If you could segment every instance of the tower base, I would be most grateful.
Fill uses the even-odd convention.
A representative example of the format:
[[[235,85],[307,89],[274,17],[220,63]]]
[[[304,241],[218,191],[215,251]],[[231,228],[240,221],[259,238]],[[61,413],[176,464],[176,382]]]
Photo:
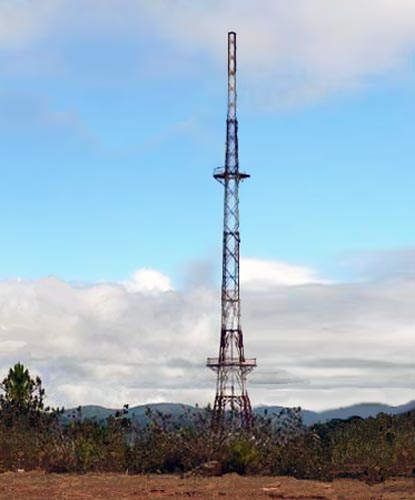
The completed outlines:
[[[233,396],[216,395],[214,405],[212,416],[212,428],[219,431],[225,428],[230,428],[234,429],[241,428],[246,430],[252,427],[252,410],[249,397],[247,395]]]

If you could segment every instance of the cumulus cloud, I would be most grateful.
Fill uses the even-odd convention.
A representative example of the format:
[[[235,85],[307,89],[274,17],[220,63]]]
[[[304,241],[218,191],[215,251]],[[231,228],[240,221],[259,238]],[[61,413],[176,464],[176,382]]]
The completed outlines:
[[[125,282],[124,285],[129,292],[146,292],[144,293],[153,292],[164,292],[173,290],[173,288],[169,277],[154,269],[140,269],[134,273],[132,280]]]
[[[205,367],[205,359],[218,353],[220,306],[218,287],[203,285],[174,289],[169,278],[158,271],[143,269],[128,282],[74,285],[52,277],[36,281],[12,280],[0,282],[0,371],[5,374],[11,365],[20,360],[43,379],[51,402],[69,407],[81,404],[100,404],[113,407],[160,401],[172,401],[203,404],[212,400],[214,391],[214,374]],[[286,404],[318,409],[365,401],[404,402],[412,398],[415,379],[412,356],[415,347],[414,324],[415,281],[410,277],[351,283],[317,282],[315,272],[308,270],[302,279],[270,280],[263,271],[255,275],[255,287],[242,286],[242,313],[246,352],[249,357],[257,357],[258,367],[249,378],[249,389],[253,404]],[[269,266],[271,274],[284,263],[254,261],[261,271]]]
[[[240,51],[239,58],[245,81],[250,78],[251,97],[260,99],[266,89],[267,106],[298,104],[319,99],[335,92],[353,89],[367,85],[372,77],[395,72],[406,65],[415,45],[415,3],[411,0],[369,0],[362,2],[355,0],[342,0],[334,2],[326,0],[295,0],[288,2],[284,0],[236,0],[195,2],[191,0],[178,0],[173,3],[169,0],[110,0],[103,2],[96,0],[39,0],[19,2],[4,0],[0,3],[0,48],[25,47],[49,38],[58,42],[62,38],[100,37],[129,40],[137,40],[141,44],[150,39],[155,42],[146,45],[150,61],[156,61],[163,56],[163,46],[169,49],[168,61],[174,61],[172,67],[183,67],[184,62],[190,57],[196,66],[201,54],[222,65],[226,48],[225,33],[231,29],[238,31]],[[167,66],[163,63],[163,71],[168,71]],[[198,65],[205,71],[205,65]]]

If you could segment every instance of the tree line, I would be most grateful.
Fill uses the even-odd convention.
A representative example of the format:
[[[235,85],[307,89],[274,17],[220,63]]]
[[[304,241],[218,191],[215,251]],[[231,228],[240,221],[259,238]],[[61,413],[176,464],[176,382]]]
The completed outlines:
[[[333,420],[327,423],[306,427],[302,424],[300,411],[283,410],[278,414],[255,418],[251,430],[223,430],[219,432],[212,429],[210,409],[193,415],[184,422],[178,422],[172,416],[148,410],[149,424],[139,425],[128,418],[128,406],[107,418],[105,422],[82,418],[80,407],[68,418],[62,419],[64,409],[44,406],[45,392],[40,377],[32,377],[27,368],[18,362],[9,371],[0,386],[0,471],[40,469],[49,472],[90,472],[167,473],[203,473],[204,464],[215,463],[215,473],[235,472],[241,474],[289,475],[301,478],[329,480],[339,476],[360,477],[370,481],[378,481],[392,475],[412,475],[415,471],[415,411],[393,416],[381,414],[374,418],[363,419],[356,417],[346,420]]]

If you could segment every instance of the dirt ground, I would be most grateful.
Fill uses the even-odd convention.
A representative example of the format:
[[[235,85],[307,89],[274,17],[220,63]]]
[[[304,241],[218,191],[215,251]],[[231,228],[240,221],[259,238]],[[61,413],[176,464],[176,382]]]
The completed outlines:
[[[167,498],[182,499],[214,499],[257,500],[269,499],[304,500],[415,500],[415,479],[394,479],[372,486],[356,480],[337,480],[331,483],[308,481],[302,481],[284,477],[241,477],[235,474],[231,474],[216,478],[182,478],[174,476],[155,476],[110,474],[92,475],[46,474],[39,472],[0,473],[0,500],[116,500],[163,499]]]

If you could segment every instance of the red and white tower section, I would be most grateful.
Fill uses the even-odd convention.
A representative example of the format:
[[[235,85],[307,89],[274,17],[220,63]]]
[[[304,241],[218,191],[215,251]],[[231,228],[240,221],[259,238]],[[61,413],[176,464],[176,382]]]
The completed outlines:
[[[228,36],[228,104],[226,149],[225,166],[214,171],[214,178],[224,186],[224,217],[222,275],[221,312],[221,327],[219,353],[218,358],[208,358],[206,365],[217,373],[216,393],[213,411],[213,425],[217,428],[221,428],[228,424],[248,429],[252,420],[252,411],[249,397],[247,391],[247,376],[256,366],[256,360],[245,358],[243,336],[241,324],[240,279],[239,186],[243,180],[250,178],[248,174],[239,171],[238,154],[238,136],[236,74],[236,33],[230,32]]]

